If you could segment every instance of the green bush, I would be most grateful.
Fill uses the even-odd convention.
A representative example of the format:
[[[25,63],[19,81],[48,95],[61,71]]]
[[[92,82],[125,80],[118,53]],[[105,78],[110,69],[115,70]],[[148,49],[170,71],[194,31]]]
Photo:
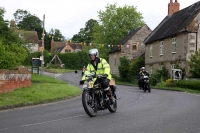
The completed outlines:
[[[196,80],[179,80],[175,82],[174,82],[177,88],[178,87],[183,88],[187,88],[193,90],[200,90],[200,81]]]
[[[168,71],[165,66],[161,69],[163,70],[156,70],[156,72],[155,73],[151,75],[150,80],[150,84],[154,86],[158,83],[163,82],[161,81],[166,81],[168,79],[169,75],[168,76]]]
[[[129,77],[128,79],[129,72],[130,60],[125,57],[120,57],[120,64],[118,68],[119,69],[120,79],[122,81],[130,81]]]

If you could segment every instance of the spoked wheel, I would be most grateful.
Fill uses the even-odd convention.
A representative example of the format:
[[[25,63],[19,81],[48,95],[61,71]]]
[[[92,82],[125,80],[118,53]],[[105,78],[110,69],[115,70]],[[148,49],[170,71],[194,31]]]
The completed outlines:
[[[91,117],[95,117],[97,114],[97,107],[96,102],[97,104],[96,99],[92,99],[92,97],[89,93],[88,91],[84,90],[82,94],[82,102],[85,112]]]
[[[108,105],[108,110],[112,113],[116,112],[117,108],[117,100],[115,100],[113,103]],[[116,95],[114,95],[115,99],[116,99],[117,99]]]

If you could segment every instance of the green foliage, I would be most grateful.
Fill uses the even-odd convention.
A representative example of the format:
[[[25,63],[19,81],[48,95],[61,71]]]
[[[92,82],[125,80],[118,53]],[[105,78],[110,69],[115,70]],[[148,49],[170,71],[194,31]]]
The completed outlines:
[[[139,70],[140,68],[145,66],[145,62],[144,58],[139,57],[139,58],[136,59],[132,62],[131,63],[129,68],[129,72],[128,75],[129,73],[128,77],[130,77],[126,80],[129,80],[131,82],[136,83],[138,79],[137,80],[137,76],[139,72]]]
[[[75,53],[70,53],[58,54],[58,55],[61,60],[64,65],[65,63],[65,68],[74,69],[80,69],[78,70],[82,69],[83,65],[87,66],[85,65],[87,65],[89,61],[88,60],[88,54],[85,53],[84,55],[82,52],[77,52]]]
[[[16,33],[14,33],[12,29],[11,31],[9,27],[8,28],[8,23],[3,19],[3,15],[5,11],[3,8],[0,8],[0,69],[12,69],[16,67],[22,63],[26,58],[27,57],[27,53],[25,47],[23,47],[23,41],[18,37]]]
[[[175,85],[172,79],[170,78],[166,80],[164,85],[168,87],[175,87]]]
[[[35,15],[33,15],[29,12],[25,10],[18,9],[14,14],[13,14],[15,18],[15,22],[17,23],[17,27],[21,30],[32,31],[37,31],[39,40],[41,38],[42,38],[43,29],[42,26],[42,21]]]
[[[94,39],[93,42],[97,43],[112,44],[116,44],[130,32],[143,25],[144,25],[143,17],[141,13],[139,12],[137,12],[137,8],[133,6],[128,6],[126,5],[122,7],[117,7],[117,5],[115,4],[108,4],[105,11],[100,10],[98,13],[99,21],[99,25],[97,25],[94,27],[94,31],[95,31],[93,35]]]
[[[81,28],[78,34],[75,34],[72,39],[73,42],[82,42],[91,43],[93,39],[94,27],[94,26],[99,24],[98,23],[96,20],[92,19],[91,19],[87,21],[85,25],[85,28]]]
[[[2,40],[0,40],[0,48],[1,46],[0,53],[0,69],[12,69],[18,66],[25,60],[27,56],[27,52],[26,51],[24,47],[23,49],[23,47],[19,45],[14,43],[9,45],[8,44],[4,44],[3,45]]]
[[[155,73],[151,75],[150,80],[150,84],[154,86],[158,83],[161,83],[159,82],[164,81],[168,79],[168,77],[169,77],[167,68],[165,66],[161,69],[163,70],[156,70],[156,72]]]
[[[190,68],[190,72],[191,72],[193,78],[200,78],[200,50],[199,50],[194,53],[196,54],[192,54],[190,60],[189,64]]]
[[[120,57],[120,64],[118,68],[119,69],[120,79],[122,81],[127,81],[128,79],[129,74],[130,60],[125,57]]]
[[[174,82],[177,88],[178,87],[183,88],[187,88],[193,90],[200,90],[200,86],[199,88],[200,84],[200,81],[196,80],[179,80],[175,82]]]
[[[82,69],[83,66],[88,66],[86,65],[90,62],[88,54],[89,49],[96,48],[98,49],[100,58],[103,58],[107,60],[108,62],[108,53],[110,50],[109,48],[99,47],[85,46],[87,47],[83,47],[83,50],[78,52],[72,53],[58,53],[58,55],[63,64],[65,64],[65,68],[72,69],[78,69],[78,70]],[[59,61],[57,59],[52,62],[53,65],[59,64]],[[54,55],[53,54],[51,59],[52,59]]]

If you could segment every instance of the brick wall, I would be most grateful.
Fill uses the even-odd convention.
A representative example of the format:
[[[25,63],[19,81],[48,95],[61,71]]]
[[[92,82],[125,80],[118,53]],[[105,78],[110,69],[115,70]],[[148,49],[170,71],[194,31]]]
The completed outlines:
[[[23,67],[19,67],[14,70],[10,70],[0,69],[0,94],[3,93],[13,91],[13,90],[25,87],[31,86],[31,73],[27,68]]]

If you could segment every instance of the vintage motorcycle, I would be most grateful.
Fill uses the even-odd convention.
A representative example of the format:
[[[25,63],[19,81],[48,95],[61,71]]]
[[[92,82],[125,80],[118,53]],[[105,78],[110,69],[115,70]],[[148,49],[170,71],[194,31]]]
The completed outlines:
[[[86,75],[87,77],[87,79],[83,85],[82,100],[83,107],[85,111],[90,117],[94,117],[96,116],[98,111],[101,110],[105,110],[107,109],[112,113],[116,112],[117,108],[117,97],[115,91],[116,93],[116,88],[114,80],[115,79],[111,80],[111,82],[110,87],[112,91],[112,94],[116,100],[115,100],[111,102],[109,98],[106,93],[108,93],[102,88],[100,83],[103,78],[106,78],[106,76],[102,75],[96,75],[95,72],[93,72],[88,75]],[[94,83],[93,79],[96,78],[96,82]]]
[[[149,82],[149,76],[142,76],[143,84],[143,89],[145,93],[148,89],[149,94],[151,91],[151,90]]]

